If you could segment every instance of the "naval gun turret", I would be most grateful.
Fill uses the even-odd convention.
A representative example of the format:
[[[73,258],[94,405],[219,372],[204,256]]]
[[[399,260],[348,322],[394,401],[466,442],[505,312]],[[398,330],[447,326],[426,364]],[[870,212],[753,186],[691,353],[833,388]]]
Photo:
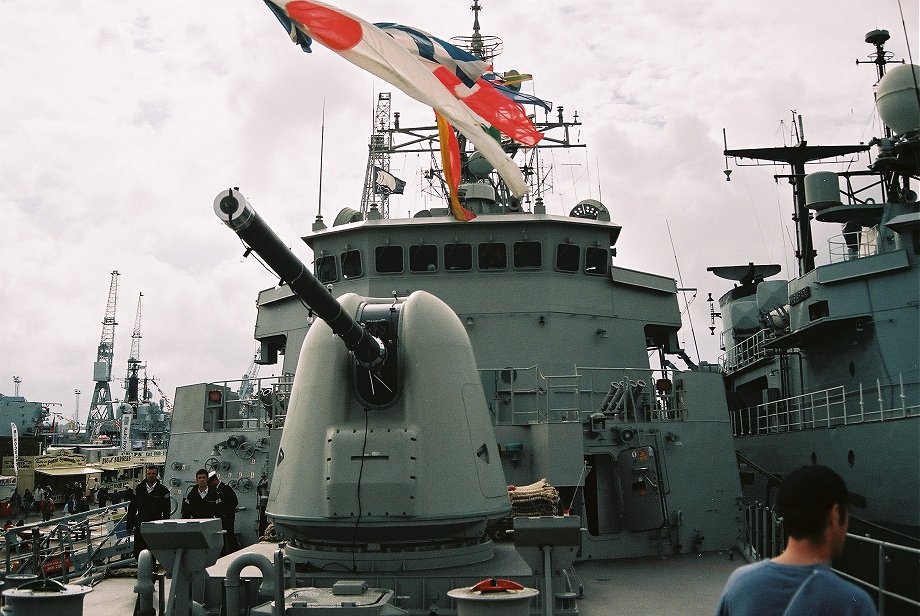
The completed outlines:
[[[404,298],[372,299],[349,293],[336,300],[262,220],[237,189],[222,191],[213,202],[216,214],[268,264],[321,321],[312,324],[302,347],[270,489],[267,513],[287,543],[285,555],[294,562],[322,568],[334,562],[349,570],[407,570],[483,562],[493,556],[493,547],[485,532],[488,524],[505,516],[511,508],[487,405],[468,336],[458,317],[446,304],[431,294],[419,290]]]

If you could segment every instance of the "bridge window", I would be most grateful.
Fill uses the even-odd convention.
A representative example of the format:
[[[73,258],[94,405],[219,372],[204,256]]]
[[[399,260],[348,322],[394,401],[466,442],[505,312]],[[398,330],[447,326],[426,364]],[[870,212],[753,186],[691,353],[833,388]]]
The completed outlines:
[[[608,273],[608,263],[607,250],[599,247],[587,247],[585,259],[585,274],[604,276]]]
[[[569,272],[576,272],[579,270],[580,256],[580,248],[578,245],[566,243],[557,245],[556,256],[556,269],[560,271]]]
[[[342,276],[345,280],[360,277],[363,273],[362,268],[361,255],[360,251],[356,250],[349,250],[342,253],[341,258]]]
[[[438,253],[437,246],[421,244],[423,245],[414,245],[409,247],[410,272],[434,272],[438,270]]]
[[[378,246],[375,250],[376,269],[377,273],[399,273],[403,271],[403,251],[401,246],[385,245],[387,246]]]
[[[541,245],[539,242],[527,241],[522,241],[513,243],[513,264],[515,268],[522,269],[536,269],[542,267],[542,260]]]
[[[315,262],[315,270],[317,278],[323,283],[334,282],[338,280],[336,262],[336,258],[330,255],[318,257]]]
[[[485,271],[506,269],[507,265],[507,256],[506,245],[502,243],[488,242],[490,243],[482,243],[478,245],[478,259],[479,269]]]
[[[468,271],[472,269],[472,249],[471,244],[465,243],[449,244],[444,246],[444,259],[445,269],[449,271]]]

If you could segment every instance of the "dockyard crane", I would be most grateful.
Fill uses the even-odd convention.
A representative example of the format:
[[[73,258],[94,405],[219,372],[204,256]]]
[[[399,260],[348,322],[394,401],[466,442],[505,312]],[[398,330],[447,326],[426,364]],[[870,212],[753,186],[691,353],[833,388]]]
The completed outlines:
[[[92,432],[96,431],[103,422],[113,419],[112,398],[109,384],[111,380],[115,336],[117,293],[119,271],[111,271],[111,280],[103,323],[102,333],[97,353],[97,358],[94,364],[93,376],[95,385],[87,423],[87,431]]]
[[[259,367],[258,360],[260,356],[260,346],[258,346],[255,352],[248,370],[243,376],[238,392],[239,400],[246,400],[252,391],[259,372]]]
[[[136,406],[139,401],[139,381],[138,372],[141,367],[140,352],[142,309],[143,293],[139,292],[134,329],[132,335],[132,344],[130,353],[127,364],[127,375],[125,380],[126,400],[129,404]]]

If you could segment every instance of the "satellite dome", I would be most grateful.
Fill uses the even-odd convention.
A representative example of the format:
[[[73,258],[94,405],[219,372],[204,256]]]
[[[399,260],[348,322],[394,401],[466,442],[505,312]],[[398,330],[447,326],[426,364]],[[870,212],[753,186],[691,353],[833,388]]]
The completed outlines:
[[[877,94],[877,109],[882,120],[897,136],[920,128],[920,103],[917,96],[917,85],[920,80],[920,66],[904,64],[891,69],[879,82]]]

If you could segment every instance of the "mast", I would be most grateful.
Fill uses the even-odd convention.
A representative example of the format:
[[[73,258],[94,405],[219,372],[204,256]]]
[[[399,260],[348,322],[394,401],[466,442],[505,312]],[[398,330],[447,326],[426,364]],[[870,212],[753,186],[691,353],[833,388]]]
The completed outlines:
[[[367,219],[370,212],[379,208],[380,217],[389,218],[388,203],[388,195],[377,191],[377,178],[376,169],[381,169],[389,173],[392,147],[391,112],[391,92],[380,92],[374,114],[372,132],[369,145],[368,159],[361,203],[360,215],[362,219]],[[395,129],[399,128],[397,119]]]

